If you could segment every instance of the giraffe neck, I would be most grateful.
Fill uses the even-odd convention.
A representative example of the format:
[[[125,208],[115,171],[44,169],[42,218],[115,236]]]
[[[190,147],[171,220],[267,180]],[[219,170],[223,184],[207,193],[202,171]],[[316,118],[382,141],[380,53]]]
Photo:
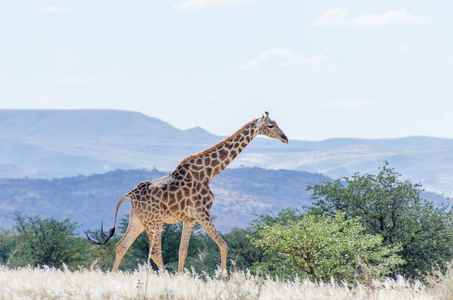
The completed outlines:
[[[206,174],[211,180],[227,167],[244,149],[251,141],[255,137],[258,135],[258,129],[255,122],[251,124],[239,132],[226,142],[218,148],[208,153],[204,156],[204,160],[206,168]]]
[[[190,156],[182,161],[179,166],[185,168],[189,167],[199,175],[209,182],[229,165],[243,150],[251,141],[255,137],[259,134],[258,125],[258,118],[248,123],[234,134],[217,144],[195,155]]]

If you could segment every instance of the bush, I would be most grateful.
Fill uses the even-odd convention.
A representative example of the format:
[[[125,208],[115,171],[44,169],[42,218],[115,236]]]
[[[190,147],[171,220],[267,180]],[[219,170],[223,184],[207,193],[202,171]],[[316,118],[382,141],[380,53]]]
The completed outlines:
[[[401,249],[396,246],[391,247],[382,245],[382,236],[365,234],[363,226],[355,219],[345,220],[345,214],[340,212],[335,217],[325,216],[306,215],[297,221],[288,220],[286,225],[281,223],[269,224],[263,224],[256,238],[252,238],[252,243],[271,253],[275,252],[285,257],[292,266],[288,271],[316,281],[329,281],[331,277],[340,280],[350,281],[360,275],[356,271],[366,265],[367,272],[371,271],[374,275],[379,276],[387,274],[404,261],[395,253]]]
[[[92,260],[91,251],[93,249],[89,243],[83,238],[76,236],[75,231],[76,227],[76,223],[71,222],[67,219],[60,221],[50,218],[42,219],[38,216],[27,216],[17,212],[12,218],[16,224],[14,234],[3,236],[2,239],[7,238],[14,247],[9,247],[8,259],[7,263],[12,267],[25,266],[29,265],[34,266],[45,266],[60,268],[65,264],[71,269],[75,269],[81,266],[88,266]]]
[[[17,248],[17,243],[15,233],[16,232],[12,229],[0,228],[0,265],[9,265],[10,263],[10,258],[14,255]]]

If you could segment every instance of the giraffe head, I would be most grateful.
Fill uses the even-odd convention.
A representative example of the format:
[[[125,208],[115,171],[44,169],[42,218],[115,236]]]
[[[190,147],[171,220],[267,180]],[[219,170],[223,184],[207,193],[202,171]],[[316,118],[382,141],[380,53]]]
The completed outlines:
[[[282,142],[288,144],[288,139],[287,137],[282,130],[278,127],[277,123],[269,118],[269,114],[270,113],[266,112],[265,113],[259,120],[259,133],[266,136],[273,138],[278,139]]]

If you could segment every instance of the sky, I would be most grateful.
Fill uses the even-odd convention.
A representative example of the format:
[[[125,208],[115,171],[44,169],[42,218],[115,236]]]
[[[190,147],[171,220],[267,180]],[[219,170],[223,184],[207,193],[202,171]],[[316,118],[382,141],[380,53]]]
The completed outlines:
[[[291,140],[318,140],[341,137],[370,138],[393,138],[409,136],[427,136],[453,138],[453,5],[453,1],[383,1],[202,0],[147,1],[26,0],[22,1],[3,1],[0,7],[0,109],[115,109],[139,112],[163,120],[180,129],[186,129],[199,126],[214,134],[225,135],[233,133],[244,124],[268,111]]]

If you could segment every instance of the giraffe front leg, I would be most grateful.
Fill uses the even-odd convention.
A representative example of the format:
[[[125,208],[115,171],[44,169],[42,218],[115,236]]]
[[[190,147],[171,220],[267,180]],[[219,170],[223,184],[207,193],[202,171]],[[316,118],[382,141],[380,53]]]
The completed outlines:
[[[163,224],[161,221],[159,224],[155,224],[149,228],[145,228],[148,236],[149,242],[149,258],[151,258],[157,266],[157,267],[162,270],[166,270],[165,269],[162,257],[161,242],[161,237],[163,228]]]
[[[228,248],[226,243],[215,228],[209,215],[207,213],[205,216],[197,220],[202,226],[213,240],[217,243],[220,249],[221,257],[221,266],[222,278],[226,278],[226,263]]]
[[[190,238],[193,228],[195,224],[195,221],[184,221],[183,223],[183,227],[180,246],[179,253],[179,257],[178,272],[183,272],[185,260],[187,256],[188,247]]]

